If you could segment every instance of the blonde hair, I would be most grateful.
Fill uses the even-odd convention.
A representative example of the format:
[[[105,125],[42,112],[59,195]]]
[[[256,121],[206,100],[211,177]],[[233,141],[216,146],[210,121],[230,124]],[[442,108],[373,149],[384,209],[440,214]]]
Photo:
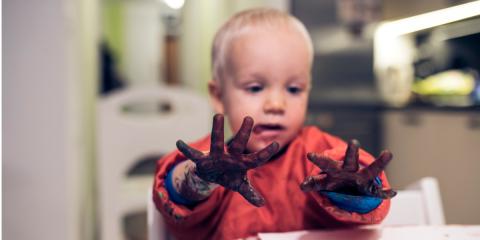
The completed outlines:
[[[235,38],[257,27],[270,27],[287,26],[292,27],[300,32],[305,38],[307,46],[311,54],[311,62],[313,59],[313,46],[309,35],[304,25],[296,18],[285,12],[271,8],[256,8],[240,12],[231,17],[217,32],[214,38],[211,55],[212,59],[212,72],[214,80],[220,80],[225,70],[227,60],[228,48]]]

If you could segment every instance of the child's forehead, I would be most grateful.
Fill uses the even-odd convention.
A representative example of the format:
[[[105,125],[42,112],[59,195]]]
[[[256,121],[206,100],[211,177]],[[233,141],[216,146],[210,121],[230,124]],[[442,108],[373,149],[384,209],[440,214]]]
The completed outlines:
[[[262,68],[270,68],[274,66],[282,68],[282,71],[277,71],[290,75],[295,75],[297,71],[308,69],[306,70],[310,71],[311,63],[311,54],[307,42],[303,37],[301,33],[295,30],[287,29],[280,30],[278,29],[272,29],[265,31],[261,31],[257,28],[231,39],[229,45],[224,53],[225,61],[224,69],[226,73],[236,75],[240,73],[251,75],[249,71],[257,71],[264,72],[270,70]],[[285,67],[285,63],[290,66]],[[289,72],[290,69],[295,72]]]
[[[308,47],[308,40],[304,38],[302,32],[290,26],[286,25],[272,26],[267,26],[261,25],[259,26],[253,26],[233,34],[226,44],[226,54],[231,55],[232,48],[237,47],[248,47],[244,44],[254,44],[260,42],[270,42],[275,43],[292,41],[292,39],[297,42]]]
[[[310,64],[313,59],[313,50],[310,38],[303,24],[293,17],[286,14],[278,14],[278,12],[270,12],[264,15],[258,15],[254,12],[235,17],[228,21],[217,33],[214,39],[212,50],[212,67],[214,79],[221,79],[223,74],[229,75],[237,71],[232,68],[237,68],[239,64],[232,64],[233,62],[240,63],[236,60],[242,57],[244,61],[252,62],[248,59],[259,57],[263,58],[268,55],[289,52],[281,46],[290,46],[290,50],[294,49],[304,53],[301,49],[306,49],[308,57]],[[269,62],[270,58],[263,61]],[[284,57],[280,57],[276,59],[284,59]],[[264,54],[269,51],[273,53]]]
[[[288,32],[291,34],[300,34],[301,36],[301,31],[295,26],[291,23],[284,21],[279,22],[266,23],[260,22],[254,22],[252,23],[239,28],[233,29],[232,28],[231,34],[232,36],[236,36],[238,37],[251,34],[265,33],[266,32],[270,33],[274,33],[279,31]],[[234,41],[235,38],[230,39]]]

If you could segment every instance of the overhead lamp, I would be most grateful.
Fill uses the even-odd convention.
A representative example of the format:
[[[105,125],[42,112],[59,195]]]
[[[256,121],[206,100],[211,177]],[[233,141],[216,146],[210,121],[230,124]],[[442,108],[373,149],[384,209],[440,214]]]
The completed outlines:
[[[163,0],[166,5],[173,9],[178,9],[182,8],[185,2],[185,0]]]

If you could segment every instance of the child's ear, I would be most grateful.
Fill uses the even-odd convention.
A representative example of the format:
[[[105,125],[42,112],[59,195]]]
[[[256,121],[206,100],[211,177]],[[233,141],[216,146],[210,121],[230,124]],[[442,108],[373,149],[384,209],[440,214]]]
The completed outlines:
[[[211,101],[214,109],[216,113],[224,114],[224,108],[222,98],[221,86],[219,85],[218,81],[212,80],[208,82],[208,88]]]

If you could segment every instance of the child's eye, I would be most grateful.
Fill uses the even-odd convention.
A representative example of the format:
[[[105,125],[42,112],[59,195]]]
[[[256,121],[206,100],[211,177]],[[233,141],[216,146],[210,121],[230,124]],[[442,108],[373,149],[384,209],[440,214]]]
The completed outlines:
[[[287,91],[292,94],[297,94],[301,92],[302,90],[302,88],[294,86],[289,86],[288,88],[287,86]]]
[[[257,93],[263,90],[263,86],[259,85],[251,85],[253,86],[248,86],[246,89],[247,92],[252,93]]]

